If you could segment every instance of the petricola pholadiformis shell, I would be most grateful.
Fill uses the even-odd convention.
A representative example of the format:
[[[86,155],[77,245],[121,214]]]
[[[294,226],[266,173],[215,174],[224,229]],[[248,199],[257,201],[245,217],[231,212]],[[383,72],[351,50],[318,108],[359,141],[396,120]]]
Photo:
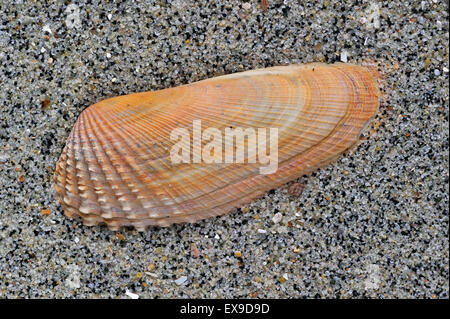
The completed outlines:
[[[316,63],[266,68],[217,77],[178,87],[150,92],[137,93],[103,100],[89,107],[82,112],[72,130],[56,167],[54,178],[56,194],[68,217],[80,216],[85,225],[104,223],[114,231],[123,226],[133,226],[138,230],[144,230],[151,225],[168,226],[174,223],[193,222],[228,213],[232,208],[242,206],[273,188],[280,186],[331,162],[356,143],[362,130],[374,116],[378,107],[379,93],[375,77],[369,68],[346,64],[329,65]],[[255,138],[234,139],[232,148],[236,155],[241,145],[247,156],[244,161],[226,162],[226,147],[217,147],[225,142],[227,130],[239,129],[255,131]],[[259,152],[261,145],[252,146],[263,134],[266,142],[266,165],[270,145],[277,145],[277,166],[263,173],[263,154]],[[216,148],[211,148],[210,142],[217,132],[225,132]],[[181,156],[184,150],[194,152],[188,156]],[[252,162],[250,154],[256,155],[257,160]],[[195,133],[200,134],[200,141],[195,139]],[[270,128],[277,132],[277,136],[271,134]]]

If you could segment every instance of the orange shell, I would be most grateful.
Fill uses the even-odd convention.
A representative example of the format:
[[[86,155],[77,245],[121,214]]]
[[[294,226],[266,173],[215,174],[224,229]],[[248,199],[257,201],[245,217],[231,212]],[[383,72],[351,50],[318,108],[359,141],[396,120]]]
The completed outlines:
[[[78,119],[56,166],[54,178],[57,197],[69,217],[80,216],[86,226],[104,223],[114,231],[123,226],[132,226],[141,231],[151,225],[166,226],[176,223],[194,222],[207,218],[225,214],[235,207],[239,207],[273,189],[327,164],[356,143],[363,128],[376,113],[379,94],[376,81],[368,68],[344,64],[308,64],[274,67],[222,76],[178,87],[117,97],[101,101],[84,110]],[[186,128],[192,133],[193,120],[201,120],[202,128],[214,127],[222,131],[228,127],[257,128],[278,128],[278,171],[268,175],[260,174],[260,163],[241,163],[221,164],[191,163],[171,164],[170,149],[176,142],[169,138],[174,128]]]

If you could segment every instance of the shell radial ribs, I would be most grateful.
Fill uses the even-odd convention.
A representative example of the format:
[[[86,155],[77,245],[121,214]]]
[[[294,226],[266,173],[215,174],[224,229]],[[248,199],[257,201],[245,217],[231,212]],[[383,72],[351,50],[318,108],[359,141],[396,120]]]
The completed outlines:
[[[313,64],[284,66],[255,70],[218,77],[178,87],[117,97],[104,100],[89,107],[82,112],[69,136],[67,143],[56,166],[54,177],[56,194],[68,217],[80,216],[86,226],[104,223],[114,231],[123,226],[133,226],[138,230],[145,230],[149,225],[167,226],[174,223],[191,222],[228,213],[232,208],[241,206],[271,190],[329,163],[357,142],[362,129],[376,113],[379,94],[376,81],[368,68],[345,64],[325,65]],[[186,129],[193,136],[193,123],[199,119],[203,128],[215,128],[222,132],[229,128],[276,128],[278,133],[278,169],[272,174],[260,174],[261,163],[210,163],[189,161],[173,164],[170,151],[178,141],[170,138],[175,128]],[[242,142],[248,147],[250,137]],[[201,147],[209,142],[201,139]],[[193,150],[192,143],[187,148]]]

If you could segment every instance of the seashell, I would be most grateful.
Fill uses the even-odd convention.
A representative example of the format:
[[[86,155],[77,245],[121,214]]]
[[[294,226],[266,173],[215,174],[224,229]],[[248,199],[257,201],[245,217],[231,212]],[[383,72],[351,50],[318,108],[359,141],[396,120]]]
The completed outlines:
[[[103,100],[85,109],[79,117],[56,166],[54,177],[56,194],[68,217],[80,216],[85,226],[105,223],[112,231],[124,226],[133,226],[141,232],[151,225],[168,226],[174,223],[193,222],[224,214],[251,201],[269,191],[331,162],[357,142],[361,132],[375,114],[378,106],[379,93],[376,80],[368,68],[345,64],[326,65],[314,63],[266,68],[217,77],[178,87],[150,92],[137,93]],[[189,132],[190,142],[194,137],[193,121],[201,121],[201,128],[214,128],[221,132],[229,128],[265,128],[267,143],[277,142],[277,171],[266,174],[261,173],[262,161],[249,163],[250,155],[257,149],[251,145],[251,139],[237,140],[232,149],[237,152],[240,146],[247,147],[245,163],[206,163],[194,155],[184,158],[189,162],[174,163],[171,151],[177,143],[189,150],[207,147],[208,139],[186,144],[170,138],[175,129],[184,129]],[[209,153],[218,162],[226,157],[225,148]],[[277,129],[278,137],[273,139],[268,128]]]

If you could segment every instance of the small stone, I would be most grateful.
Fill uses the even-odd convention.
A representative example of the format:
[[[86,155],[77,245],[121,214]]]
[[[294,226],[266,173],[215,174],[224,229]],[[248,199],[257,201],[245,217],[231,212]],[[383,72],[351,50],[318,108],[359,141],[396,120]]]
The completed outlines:
[[[347,58],[348,54],[347,51],[343,50],[340,55],[340,61],[346,63],[347,63]]]
[[[111,20],[112,19],[112,15],[110,12],[107,16],[108,20]]]
[[[250,10],[251,8],[251,4],[247,2],[246,2],[242,4],[242,8],[246,10]]]
[[[75,4],[71,4],[66,8],[65,12],[67,16],[65,20],[66,25],[69,29],[73,29],[73,28],[77,29],[81,28],[82,24],[80,16],[80,11],[79,7]]]
[[[435,75],[438,76],[441,74],[439,70],[437,69],[435,69],[434,72]]]
[[[145,274],[151,277],[156,278],[159,276],[155,273],[151,272],[145,272]]]
[[[200,256],[200,252],[198,248],[195,243],[191,243],[191,253],[194,258],[198,258]]]
[[[109,53],[110,52],[106,53],[106,56],[108,59],[111,58],[111,54]]]
[[[50,25],[44,25],[42,29],[44,33],[45,32],[49,32],[47,33],[52,34],[52,32],[49,26]]]
[[[9,156],[6,152],[6,154],[1,154],[0,152],[0,163],[4,164],[9,158]]]
[[[291,196],[300,196],[302,194],[303,188],[303,184],[299,183],[295,183],[291,185],[288,190],[288,194]]]
[[[42,100],[41,104],[41,108],[43,109],[47,108],[50,104],[51,103],[50,99],[46,98]]]
[[[272,220],[274,224],[275,222],[275,224],[280,222],[281,221],[283,216],[282,215],[281,213],[277,213],[273,216]]]
[[[136,294],[131,292],[127,289],[125,293],[126,295],[132,299],[139,299],[139,295]]]
[[[50,215],[51,212],[50,209],[43,209],[41,212],[41,214],[46,216]]]
[[[443,71],[444,73],[448,73],[449,71],[450,70],[446,67],[443,67]]]
[[[378,289],[381,282],[380,275],[380,268],[378,265],[374,264],[370,264],[368,265],[367,266],[367,274],[368,274],[367,278],[364,282],[365,289],[368,290],[376,290]]]
[[[238,257],[242,257],[242,255],[240,251],[235,251],[234,254],[234,256],[240,258]]]
[[[268,9],[268,0],[261,0],[261,6],[264,12],[265,11]]]
[[[174,281],[176,284],[176,285],[180,286],[181,285],[187,281],[187,277],[186,276],[182,276]]]
[[[123,234],[117,234],[117,238],[120,240],[124,240],[125,238]]]
[[[79,267],[76,265],[69,265],[68,267],[67,265],[67,269],[69,273],[69,274],[65,281],[66,286],[70,288],[71,289],[77,289],[81,287],[81,282],[80,278]]]
[[[380,8],[378,3],[374,2],[366,9],[365,13],[365,17],[362,19],[362,23],[366,24],[369,29],[376,29],[380,28]]]
[[[258,229],[257,232],[261,234],[265,234],[268,232],[266,230],[262,229]]]

